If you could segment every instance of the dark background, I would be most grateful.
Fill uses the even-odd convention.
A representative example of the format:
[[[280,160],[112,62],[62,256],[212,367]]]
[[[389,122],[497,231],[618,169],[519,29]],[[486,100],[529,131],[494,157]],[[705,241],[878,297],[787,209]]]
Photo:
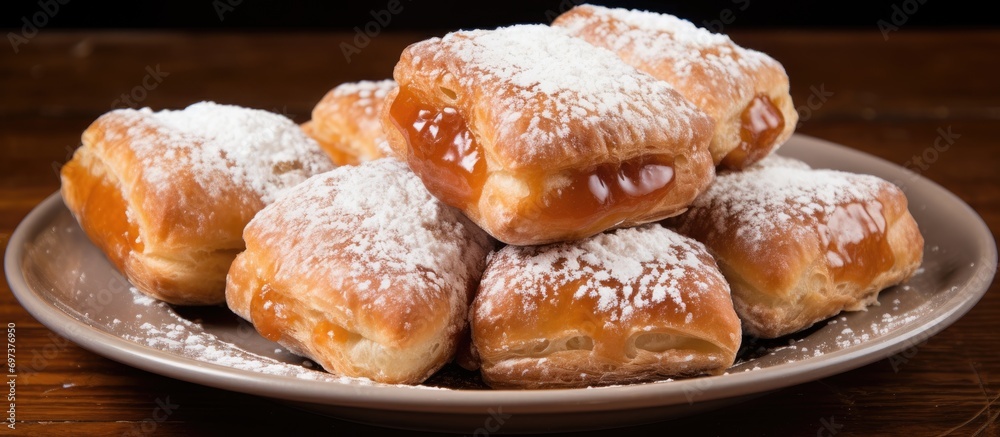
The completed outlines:
[[[330,1],[199,0],[170,2],[55,0],[3,0],[0,5],[0,27],[8,31],[24,27],[22,17],[29,20],[43,9],[42,3],[59,6],[44,27],[59,29],[145,29],[175,28],[200,30],[351,30],[372,20],[371,12],[385,9],[390,0],[344,2]],[[983,6],[969,1],[935,0],[859,1],[817,1],[713,0],[703,1],[595,0],[590,3],[667,12],[690,20],[701,26],[718,19],[726,8],[732,11],[731,22],[726,25],[727,29],[772,27],[791,28],[876,28],[879,20],[898,25],[893,20],[894,7],[916,11],[905,16],[907,28],[959,28],[996,27],[1000,20]],[[391,30],[482,28],[519,23],[548,22],[550,17],[582,0],[443,1],[398,0],[404,10],[392,16]]]

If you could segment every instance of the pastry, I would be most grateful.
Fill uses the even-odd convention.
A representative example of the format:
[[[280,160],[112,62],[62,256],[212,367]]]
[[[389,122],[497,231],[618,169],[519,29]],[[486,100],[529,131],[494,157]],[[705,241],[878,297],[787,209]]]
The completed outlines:
[[[316,143],[285,117],[264,111],[204,102],[177,111],[116,110],[99,117],[82,135],[82,145],[61,171],[63,199],[89,237],[138,290],[169,303],[187,305],[217,304],[224,302],[225,276],[234,257],[244,248],[241,232],[253,215],[287,189],[314,174],[333,168]]]
[[[510,244],[539,244],[591,236],[608,228],[631,226],[668,217],[682,211],[712,180],[715,171],[707,148],[714,122],[664,82],[631,68],[613,54],[548,26],[535,25],[457,32],[413,44],[404,50],[393,74],[400,87],[389,94],[382,116],[390,146],[421,178],[431,193],[446,203],[460,209],[495,238]]]
[[[742,169],[765,157],[790,137],[799,118],[789,94],[788,78],[780,63],[763,53],[743,48],[732,42],[728,36],[713,33],[674,16],[641,11],[582,5],[565,12],[552,25],[568,30],[572,34],[598,46],[610,49],[631,65],[671,84],[683,95],[715,119],[716,123],[710,149],[715,163],[731,169]]]
[[[345,166],[308,180],[259,213],[244,230],[247,249],[237,257],[229,273],[226,292],[227,304],[236,314],[253,323],[259,333],[298,354],[311,358],[332,373],[387,383],[420,383],[453,357],[459,337],[467,323],[468,307],[493,242],[456,210],[435,200],[405,164],[390,157],[353,166]],[[378,196],[371,195],[371,189],[378,187]]]
[[[380,81],[362,81],[342,84],[329,91],[313,110],[311,120],[302,125],[302,129],[319,143],[337,165],[349,165],[392,155],[387,145],[380,121],[380,114],[388,92],[396,88],[396,83],[390,79]]]
[[[620,229],[578,241],[528,247],[507,246],[491,255],[471,311],[472,339],[481,361],[483,379],[494,388],[562,388],[631,383],[686,376],[720,374],[733,364],[741,339],[740,323],[732,304],[727,283],[703,245],[654,223],[634,228]]]
[[[712,187],[695,201],[688,212],[669,221],[679,232],[703,242],[716,258],[732,288],[734,304],[747,334],[765,338],[773,338],[799,331],[844,310],[861,310],[874,303],[880,290],[907,280],[916,270],[922,261],[923,239],[916,223],[907,209],[907,199],[899,188],[876,177],[829,170],[813,170],[794,160],[769,158],[744,171],[720,173]]]

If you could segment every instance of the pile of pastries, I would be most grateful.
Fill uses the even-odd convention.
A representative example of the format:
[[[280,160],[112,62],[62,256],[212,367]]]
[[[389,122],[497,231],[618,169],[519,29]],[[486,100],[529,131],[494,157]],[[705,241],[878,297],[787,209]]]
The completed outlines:
[[[772,58],[669,15],[583,5],[564,13],[552,24],[454,32],[414,44],[403,50],[391,80],[342,84],[328,93],[301,127],[276,113],[205,102],[181,110],[119,109],[101,116],[83,133],[83,144],[62,172],[62,197],[90,238],[141,292],[175,305],[225,305],[254,325],[260,334],[338,374],[389,383],[419,384],[451,360],[481,372],[484,381],[495,388],[583,387],[722,373],[734,363],[743,335],[774,338],[799,331],[844,310],[861,310],[875,301],[880,290],[910,278],[922,260],[923,240],[900,188],[875,177],[814,168],[771,153],[791,136],[797,121],[784,68]]]

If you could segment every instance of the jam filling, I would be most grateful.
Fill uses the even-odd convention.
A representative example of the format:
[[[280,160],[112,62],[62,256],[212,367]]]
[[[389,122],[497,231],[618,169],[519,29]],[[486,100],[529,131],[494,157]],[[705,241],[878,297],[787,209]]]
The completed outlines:
[[[283,332],[288,332],[293,324],[298,321],[298,316],[290,311],[289,304],[281,294],[277,293],[269,286],[265,285],[259,293],[255,293],[252,297],[250,306],[251,318],[257,331],[268,340],[277,341],[281,339]]]
[[[349,342],[357,341],[360,337],[359,334],[349,331],[337,324],[327,321],[321,321],[313,330],[312,334],[314,343],[319,345],[326,344],[332,349]]]
[[[541,207],[539,211],[539,218],[577,228],[591,232],[613,226],[633,214],[650,197],[654,198],[668,190],[674,178],[674,169],[669,158],[662,156],[646,156],[618,163],[606,163],[581,171],[571,171],[568,175],[569,184],[541,196]],[[613,206],[616,212],[611,212]]]
[[[591,234],[613,226],[630,217],[650,198],[656,198],[668,190],[675,176],[672,158],[663,156],[645,156],[626,161],[602,164],[583,170],[569,170],[560,176],[566,180],[562,186],[542,192],[546,181],[545,177],[527,178],[536,207],[530,218],[550,221],[560,228],[575,229],[580,236]],[[408,143],[408,161],[412,170],[421,178],[429,191],[446,204],[461,208],[477,203],[486,177],[486,165],[483,153],[458,110],[452,107],[437,107],[421,102],[408,87],[402,87],[390,107],[390,114],[395,127],[401,132]]]
[[[409,89],[403,86],[390,108],[391,118],[410,146],[407,159],[412,169],[424,182],[428,190],[446,204],[461,208],[477,202],[486,174],[486,165],[480,147],[469,130],[464,119],[454,107],[437,107],[420,102]]]
[[[826,257],[836,281],[852,281],[862,283],[869,282],[882,273],[891,269],[895,261],[895,257],[889,244],[886,233],[886,222],[882,212],[882,204],[877,201],[865,203],[848,203],[840,205],[826,217],[826,225],[820,228],[821,243],[826,247]]]
[[[769,97],[763,94],[759,94],[748,105],[741,114],[740,144],[723,159],[721,164],[726,167],[737,169],[741,169],[767,156],[774,147],[776,139],[784,129],[784,119],[780,111]]]
[[[124,265],[130,251],[134,253],[142,253],[145,245],[139,237],[138,224],[128,219],[127,204],[118,185],[105,178],[101,178],[96,181],[96,186],[91,187],[92,194],[86,197],[86,201],[81,207],[81,212],[78,216],[80,220],[92,241],[97,242],[120,271],[124,271]],[[62,171],[69,177],[73,173],[86,171],[78,161],[74,160],[66,164]],[[89,189],[85,184],[73,185],[78,189]],[[73,192],[74,198],[79,195]]]

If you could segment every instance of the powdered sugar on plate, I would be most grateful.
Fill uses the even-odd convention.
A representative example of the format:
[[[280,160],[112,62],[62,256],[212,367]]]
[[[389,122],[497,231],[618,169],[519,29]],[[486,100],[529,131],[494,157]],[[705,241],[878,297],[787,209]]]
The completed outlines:
[[[122,336],[127,340],[159,350],[203,362],[237,369],[310,380],[359,384],[374,384],[370,380],[358,378],[348,378],[306,368],[250,352],[231,342],[227,341],[212,333],[207,332],[201,323],[187,319],[176,313],[170,305],[144,295],[135,288],[130,286],[130,293],[137,312],[152,312],[147,319],[159,319],[155,322],[140,320],[120,322],[131,324]],[[237,329],[235,335],[246,340],[248,336],[257,336],[248,324],[244,329]]]
[[[160,322],[146,322],[139,319],[134,322],[120,322],[131,325],[118,328],[126,333],[119,335],[129,341],[175,355],[214,365],[271,375],[321,382],[369,386],[376,385],[388,386],[363,378],[342,376],[329,373],[307,360],[291,357],[286,362],[249,351],[241,345],[261,341],[251,325],[243,321],[229,334],[216,334],[208,331],[200,320],[190,320],[177,313],[169,304],[147,297],[132,286],[130,290],[137,312],[147,312],[147,319],[156,319]],[[400,387],[439,390],[439,387],[402,385],[390,385]]]
[[[306,368],[302,366],[283,362],[246,351],[232,344],[223,341],[213,334],[205,332],[198,326],[180,318],[180,322],[159,327],[145,322],[136,330],[144,334],[126,336],[131,340],[161,350],[167,351],[199,361],[237,369],[257,372],[272,375],[287,376],[302,379],[330,382],[372,384],[370,380],[358,378],[348,378]]]

